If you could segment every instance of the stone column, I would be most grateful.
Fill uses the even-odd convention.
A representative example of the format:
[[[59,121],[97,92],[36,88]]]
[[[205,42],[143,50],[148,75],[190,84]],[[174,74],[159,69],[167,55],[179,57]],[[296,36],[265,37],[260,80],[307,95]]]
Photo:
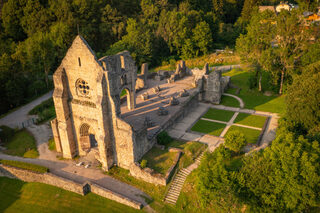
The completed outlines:
[[[127,101],[128,109],[131,110],[135,109],[136,103],[135,91],[129,91],[129,94],[127,94]]]
[[[58,152],[62,152],[61,143],[59,133],[58,124],[57,119],[55,119],[51,121],[51,125],[53,134],[53,138],[56,146],[56,151]]]
[[[141,73],[143,76],[144,84],[144,88],[148,88],[147,84],[148,70],[148,65],[149,64],[146,63],[142,64],[141,69]]]

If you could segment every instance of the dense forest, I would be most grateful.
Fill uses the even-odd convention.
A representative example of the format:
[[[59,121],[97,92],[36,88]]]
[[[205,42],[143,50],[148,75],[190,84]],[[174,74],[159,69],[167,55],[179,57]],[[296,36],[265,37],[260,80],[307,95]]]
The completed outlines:
[[[218,48],[234,47],[236,39],[240,33],[245,33],[247,24],[253,12],[257,10],[257,5],[264,4],[276,4],[280,1],[246,0],[197,0],[123,0],[119,1],[109,0],[1,0],[0,43],[0,88],[2,92],[0,99],[0,115],[27,102],[52,88],[52,84],[48,76],[52,74],[60,62],[75,36],[79,33],[85,38],[99,57],[116,53],[125,49],[129,50],[136,61],[138,66],[142,63],[147,62],[154,67],[172,59],[184,59],[208,53]],[[309,2],[308,6],[313,5],[313,1]]]

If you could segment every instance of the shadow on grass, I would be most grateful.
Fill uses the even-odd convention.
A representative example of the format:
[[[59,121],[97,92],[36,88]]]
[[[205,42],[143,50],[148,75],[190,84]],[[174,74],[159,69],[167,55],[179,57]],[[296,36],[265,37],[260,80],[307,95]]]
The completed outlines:
[[[0,177],[0,212],[5,212],[5,210],[18,200],[20,199],[22,189],[25,184],[25,182],[21,181],[19,181],[5,177]]]
[[[231,82],[235,85],[241,88],[240,94],[236,94],[236,89],[229,89],[225,92],[235,95],[239,97],[243,100],[245,104],[245,108],[250,109],[275,113],[284,113],[285,109],[285,104],[284,99],[285,95],[280,96],[275,94],[271,95],[272,96],[267,96],[260,92],[256,89],[249,89],[248,82],[249,77],[255,73],[244,70],[235,69],[230,71],[223,74],[225,76],[231,76]],[[266,79],[262,79],[262,89],[266,91],[272,90],[272,86]],[[268,74],[264,74],[263,77],[268,78]]]

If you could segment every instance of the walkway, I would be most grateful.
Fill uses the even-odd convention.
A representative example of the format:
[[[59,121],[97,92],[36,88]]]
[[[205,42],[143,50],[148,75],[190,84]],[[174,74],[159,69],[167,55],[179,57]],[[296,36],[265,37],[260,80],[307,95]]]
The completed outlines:
[[[23,106],[4,117],[0,119],[0,126],[3,125],[10,126],[8,127],[14,128],[18,127],[21,123],[35,116],[29,116],[28,113],[29,111],[42,102],[49,99],[52,95],[53,91],[51,91],[33,101]]]
[[[0,159],[20,161],[40,165],[49,168],[50,172],[58,176],[69,179],[78,183],[84,183],[88,181],[104,187],[110,190],[120,194],[126,197],[141,203],[145,206],[147,205],[146,201],[145,201],[144,197],[151,198],[147,194],[138,189],[123,182],[117,180],[103,173],[99,170],[94,168],[85,168],[81,166],[80,167],[76,166],[74,162],[70,160],[61,161],[57,162],[47,160],[39,159],[35,159],[25,158],[3,154],[0,153]]]

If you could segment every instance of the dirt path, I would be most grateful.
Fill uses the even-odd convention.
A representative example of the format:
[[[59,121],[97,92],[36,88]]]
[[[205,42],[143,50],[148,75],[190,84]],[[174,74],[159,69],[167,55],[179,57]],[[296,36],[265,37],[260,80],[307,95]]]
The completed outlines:
[[[8,126],[12,128],[16,128],[17,126],[21,125],[21,123],[35,116],[29,116],[28,113],[29,111],[42,102],[49,99],[52,95],[53,91],[50,91],[37,99],[21,107],[17,110],[0,119],[0,126],[3,125],[4,125]]]

